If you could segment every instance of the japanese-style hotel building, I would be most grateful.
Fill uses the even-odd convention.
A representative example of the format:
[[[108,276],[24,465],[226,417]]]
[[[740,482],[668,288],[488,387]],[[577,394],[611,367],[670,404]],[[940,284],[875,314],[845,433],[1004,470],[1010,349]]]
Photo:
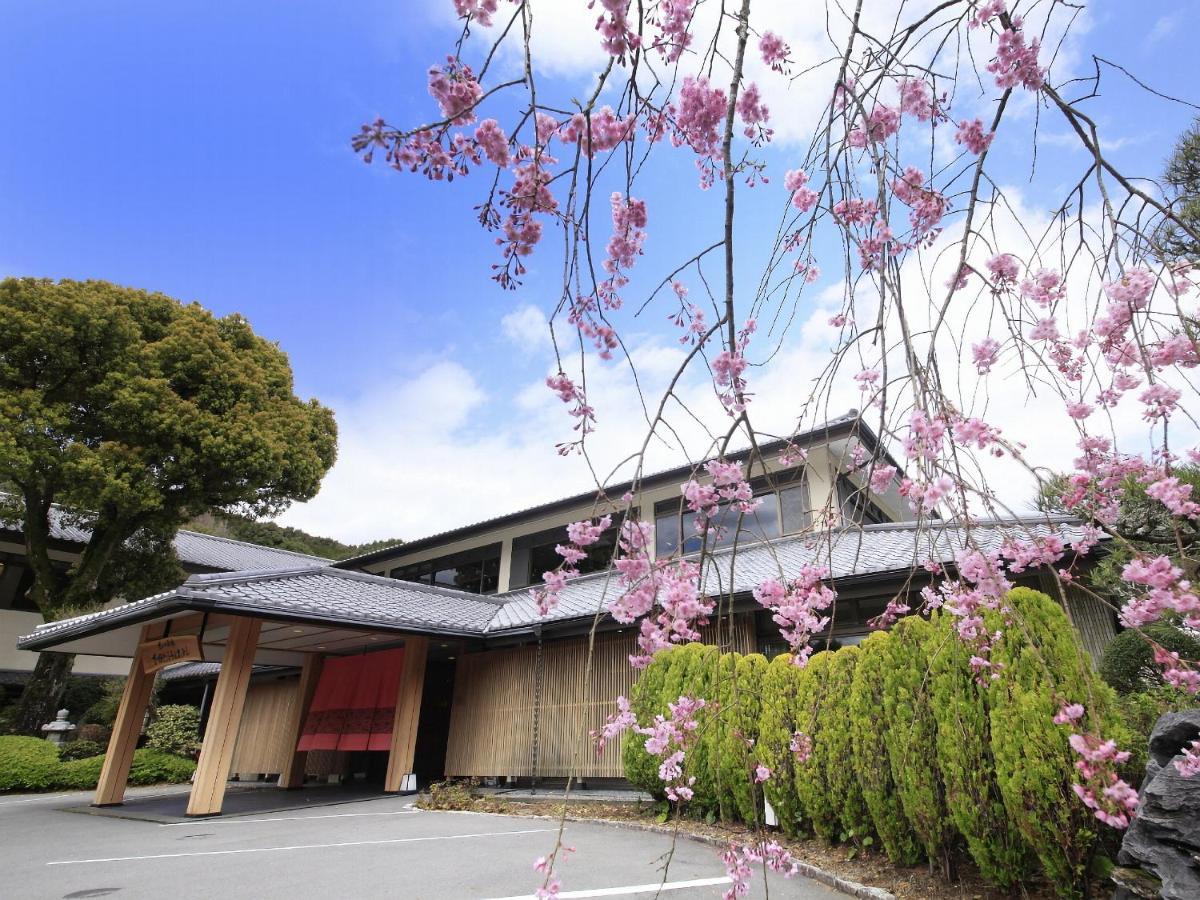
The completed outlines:
[[[527,779],[622,777],[618,746],[596,755],[588,740],[636,677],[627,660],[636,636],[601,613],[614,588],[601,562],[616,537],[610,530],[589,559],[599,571],[570,581],[556,610],[539,616],[532,594],[543,571],[556,567],[566,524],[604,512],[593,493],[564,499],[336,563],[293,554],[244,566],[209,565],[173,591],[38,628],[19,640],[20,651],[61,650],[118,662],[129,675],[96,797],[98,805],[122,802],[129,765],[156,674],[147,653],[154,648],[199,650],[205,661],[163,670],[170,679],[196,671],[215,679],[205,692],[206,730],[187,812],[196,816],[219,813],[229,775],[277,777],[282,788],[301,786],[307,776],[354,775],[375,779],[385,791],[407,790],[447,775]],[[787,468],[778,461],[781,444],[763,446],[751,483],[762,504],[744,524],[731,575],[732,547],[719,548],[706,566],[706,589],[734,597],[731,648],[774,655],[784,648],[768,614],[749,595],[755,584],[814,562],[828,567],[838,592],[832,637],[843,644],[859,641],[892,597],[928,583],[920,563],[931,558],[950,564],[964,543],[996,548],[1010,535],[1059,533],[1067,540],[1082,533],[1078,521],[1049,517],[979,523],[971,528],[906,524],[908,508],[895,489],[878,496],[851,469],[852,452],[887,456],[870,430],[854,412],[792,440],[807,451],[807,461]],[[692,475],[689,467],[643,477],[634,500],[642,519],[654,519],[657,556],[696,550],[681,504],[680,484]],[[1090,652],[1098,653],[1116,629],[1111,613],[1081,593],[1067,592],[1072,618]],[[592,677],[583,684],[589,632],[599,613]],[[241,544],[241,553],[278,552]],[[617,484],[608,494],[619,498],[630,486]]]

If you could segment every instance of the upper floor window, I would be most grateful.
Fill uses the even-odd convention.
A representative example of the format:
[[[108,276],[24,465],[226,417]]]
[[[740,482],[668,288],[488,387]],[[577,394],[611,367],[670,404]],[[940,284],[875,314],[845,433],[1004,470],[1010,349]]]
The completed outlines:
[[[743,514],[728,504],[722,504],[713,524],[718,530],[709,536],[708,547],[714,549],[760,539],[769,539],[801,531],[811,523],[811,510],[806,483],[799,471],[778,473],[771,479],[761,478],[750,481],[755,498],[761,502],[755,512]],[[701,550],[702,541],[695,531],[695,516],[685,508],[682,499],[661,502],[655,505],[655,538],[657,559],[668,557],[682,547],[684,554]]]
[[[497,592],[499,579],[501,545],[496,543],[482,547],[395,568],[389,572],[390,577],[415,582],[439,586],[473,593],[488,594]]]
[[[878,524],[892,521],[891,517],[872,501],[868,489],[855,484],[845,475],[839,475],[837,482],[838,496],[844,524]]]
[[[568,543],[565,525],[513,538],[510,589],[542,583],[544,573],[558,568],[564,562],[554,547]],[[584,549],[588,555],[575,566],[581,574],[605,570],[610,565],[619,535],[620,516],[614,516],[614,525],[605,531],[597,542]]]

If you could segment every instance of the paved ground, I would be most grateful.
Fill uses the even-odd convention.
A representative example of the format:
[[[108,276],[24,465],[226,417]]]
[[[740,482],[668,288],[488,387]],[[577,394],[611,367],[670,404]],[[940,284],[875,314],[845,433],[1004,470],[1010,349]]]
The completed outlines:
[[[79,814],[86,794],[0,796],[0,894],[7,898],[159,898],[242,897],[265,898],[527,898],[538,884],[531,862],[554,846],[556,822],[540,819],[414,810],[408,797],[391,797],[209,819],[168,822]],[[576,848],[562,868],[563,897],[652,897],[662,877],[662,860],[671,850],[670,837],[601,825],[568,823],[565,840]],[[674,850],[666,885],[671,899],[719,897],[728,886],[714,847],[681,838]],[[843,896],[819,884],[799,878],[789,881],[770,877],[771,897],[823,900]],[[131,790],[130,799],[174,798],[180,789]],[[760,884],[751,896],[764,897]]]

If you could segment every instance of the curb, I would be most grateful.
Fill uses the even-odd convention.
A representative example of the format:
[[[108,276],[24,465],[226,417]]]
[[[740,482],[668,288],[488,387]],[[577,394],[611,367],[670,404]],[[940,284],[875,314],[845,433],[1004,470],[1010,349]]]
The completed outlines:
[[[896,900],[895,895],[883,889],[848,880],[811,864],[797,860],[798,874],[848,895],[866,900]],[[567,815],[564,821],[591,824],[670,835],[677,834],[675,829],[660,825],[605,819],[589,818]],[[538,819],[561,822],[565,817],[539,814],[531,815],[518,815],[468,810],[421,810],[428,812],[445,812],[505,816]],[[699,834],[680,828],[677,833],[682,837],[716,847],[726,847],[730,841],[710,836]]]

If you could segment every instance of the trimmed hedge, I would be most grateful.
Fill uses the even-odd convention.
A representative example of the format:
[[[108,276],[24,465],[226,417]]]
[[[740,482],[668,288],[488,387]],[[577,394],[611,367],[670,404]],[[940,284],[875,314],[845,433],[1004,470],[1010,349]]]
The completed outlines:
[[[1120,633],[1105,647],[1100,667],[1100,676],[1120,694],[1138,693],[1165,686],[1161,668],[1154,663],[1154,651],[1147,638],[1151,639],[1169,651],[1178,653],[1181,658],[1195,662],[1200,660],[1200,639],[1180,628],[1166,622],[1155,622],[1141,629],[1129,629]]]
[[[907,617],[896,624],[891,633],[889,666],[884,674],[883,713],[890,723],[884,744],[890,761],[892,776],[903,812],[916,834],[929,860],[939,862],[948,877],[951,872],[951,853],[956,835],[946,803],[945,789],[936,752],[937,724],[933,708],[927,644],[932,640],[933,627],[926,619]]]
[[[991,745],[989,690],[970,667],[970,652],[955,636],[953,619],[947,615],[934,615],[928,648],[931,677],[933,709],[937,724],[936,755],[945,790],[946,806],[953,824],[966,841],[969,853],[985,879],[1009,891],[1031,872],[1032,857],[1007,813],[996,777],[996,767]]]
[[[72,789],[90,789],[97,785],[104,758],[100,756],[64,761],[60,759],[57,748],[48,741],[34,737],[4,736],[0,738],[0,792]],[[134,754],[128,784],[143,785],[168,782],[175,783],[188,781],[196,767],[192,761],[150,749],[139,749]]]
[[[917,836],[904,814],[895,785],[887,752],[889,721],[883,713],[884,677],[891,664],[891,635],[886,632],[876,632],[865,639],[860,646],[860,655],[850,692],[850,723],[853,769],[859,781],[874,829],[889,859],[897,865],[911,865],[919,860],[921,851]]]
[[[991,612],[984,618],[990,630],[1004,629],[991,658],[1000,667],[989,689],[989,716],[997,780],[1008,818],[1038,857],[1043,873],[1062,896],[1078,896],[1084,889],[1088,864],[1099,835],[1100,823],[1074,793],[1076,756],[1068,744],[1069,729],[1053,724],[1052,718],[1064,702],[1084,703],[1089,718],[1083,725],[1115,740],[1120,747],[1129,746],[1128,735],[1116,714],[1115,693],[1094,674],[1091,664],[1062,608],[1046,595],[1023,587],[1009,592],[1006,612]]]
[[[659,652],[634,687],[632,705],[640,723],[647,723],[683,694],[702,697],[710,703],[684,767],[696,779],[696,801],[684,807],[690,814],[718,813],[754,823],[760,814],[761,793],[771,803],[783,832],[794,836],[807,829],[829,842],[879,843],[893,863],[910,866],[924,855],[947,871],[955,850],[965,844],[985,880],[1011,891],[1037,867],[1060,895],[1078,895],[1097,844],[1099,824],[1074,794],[1075,757],[1067,742],[1070,730],[1051,722],[1063,702],[1083,703],[1089,713],[1085,726],[1132,750],[1131,737],[1121,723],[1114,691],[1100,680],[1061,607],[1044,594],[1018,588],[1007,596],[1005,609],[986,613],[987,630],[1003,632],[991,651],[994,678],[980,677],[970,665],[971,651],[957,639],[952,616],[910,617],[852,647],[814,654],[803,669],[783,655],[768,663],[757,655],[719,654],[714,648],[694,644]],[[622,751],[628,779],[640,788],[662,797],[657,760],[645,753],[643,736],[628,734]],[[800,763],[789,748],[795,731],[806,733],[814,743],[810,759]],[[761,761],[774,773],[762,786],[753,784],[753,768]]]

